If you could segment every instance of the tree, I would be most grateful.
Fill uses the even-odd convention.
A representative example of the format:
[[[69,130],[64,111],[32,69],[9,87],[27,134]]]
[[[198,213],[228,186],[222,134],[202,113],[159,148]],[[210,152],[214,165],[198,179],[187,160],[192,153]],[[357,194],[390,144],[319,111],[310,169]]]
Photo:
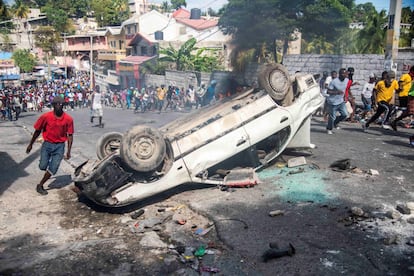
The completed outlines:
[[[334,45],[331,43],[327,42],[325,38],[319,36],[317,37],[316,37],[311,41],[309,43],[305,42],[302,45],[302,51],[303,53],[324,54],[333,54],[334,52]]]
[[[370,14],[366,21],[366,26],[358,32],[357,46],[359,53],[364,54],[368,53],[373,54],[384,54],[385,50],[386,36],[386,28],[387,16],[385,10],[382,10],[380,13]]]
[[[45,54],[46,58],[46,62],[48,66],[48,76],[50,79],[50,55],[55,55],[57,52],[57,46],[61,39],[60,35],[56,32],[54,28],[50,26],[39,26],[35,31],[35,46],[42,49],[42,50]]]
[[[3,0],[0,0],[0,19],[1,23],[0,28],[0,33],[5,34],[9,34],[13,26],[12,22],[10,21],[11,17],[11,14],[8,7],[4,2]]]
[[[277,42],[281,40],[282,54],[286,55],[289,41],[296,39],[295,32],[300,30],[304,39],[311,41],[314,37],[321,37],[329,41],[335,38],[339,29],[347,27],[349,20],[349,11],[348,6],[352,4],[352,1],[326,0],[291,0],[287,1],[281,0],[260,0],[256,1],[244,0],[229,0],[219,21],[219,26],[224,33],[233,36],[233,43],[236,47],[235,52],[241,52],[251,49],[255,49],[257,57],[262,56],[263,50],[262,48],[265,44],[268,52],[272,54],[274,61],[278,61],[277,55],[278,53]]]
[[[41,9],[46,15],[48,20],[50,24],[56,32],[60,34],[61,33],[69,32],[71,28],[71,22],[69,19],[70,12],[69,14],[67,10],[61,8],[56,4],[60,2],[61,1],[49,1],[48,4]]]
[[[34,71],[33,70],[33,69],[37,62],[35,56],[31,54],[29,49],[19,49],[15,51],[14,51],[12,55],[12,58],[17,66],[21,69],[20,70],[26,73]]]
[[[13,50],[13,42],[8,33],[1,33],[2,42],[0,50],[3,51],[8,52],[12,52]]]
[[[94,15],[99,26],[108,26],[121,25],[122,22],[129,18],[129,12],[127,0],[118,0],[114,1],[110,0],[91,0],[91,8],[94,12]]]
[[[406,7],[402,9],[401,22],[411,24],[410,28],[408,29],[401,28],[400,37],[400,41],[399,46],[402,47],[409,47],[411,46],[411,42],[414,37],[414,8],[412,11],[410,7]]]
[[[196,48],[195,46],[197,42],[195,38],[191,38],[184,43],[178,50],[173,48],[171,44],[165,49],[160,48],[160,54],[162,55],[159,59],[160,62],[165,62],[174,64],[174,69],[180,71],[193,70],[197,71],[210,72],[215,69],[219,69],[219,62],[217,58],[211,55],[208,55],[204,52],[209,51],[205,48]]]
[[[197,42],[195,38],[188,39],[178,50],[174,49],[170,43],[169,47],[164,49],[162,47],[160,50],[160,54],[165,56],[161,56],[160,59],[161,62],[170,62],[175,64],[175,69],[181,71],[185,70],[188,64],[190,55],[192,51],[196,49],[195,46],[196,42]]]
[[[184,0],[171,0],[171,4],[173,9],[177,10],[181,8],[182,6],[186,7],[187,5],[186,1]]]
[[[12,11],[14,15],[18,20],[17,21],[17,25],[19,26],[19,30],[26,30],[29,42],[31,45],[29,32],[27,32],[27,24],[26,19],[28,18],[30,11],[28,7],[20,0],[16,0],[14,5],[12,7]],[[19,38],[21,42],[20,32],[19,33]],[[24,21],[22,20],[25,19]]]

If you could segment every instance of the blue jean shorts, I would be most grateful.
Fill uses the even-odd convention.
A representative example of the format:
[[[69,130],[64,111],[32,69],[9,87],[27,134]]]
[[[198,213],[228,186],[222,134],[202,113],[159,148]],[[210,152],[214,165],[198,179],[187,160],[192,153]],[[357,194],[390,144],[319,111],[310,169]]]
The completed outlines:
[[[51,143],[44,141],[41,148],[39,166],[40,170],[46,171],[46,170],[50,172],[53,176],[57,171],[64,156],[65,144],[66,143]]]

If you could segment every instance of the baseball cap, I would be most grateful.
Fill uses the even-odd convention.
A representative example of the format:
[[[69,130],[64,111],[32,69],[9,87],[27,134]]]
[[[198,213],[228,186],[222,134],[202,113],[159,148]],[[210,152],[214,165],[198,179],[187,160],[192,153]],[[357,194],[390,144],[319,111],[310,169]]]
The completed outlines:
[[[370,73],[369,78],[375,78],[375,74],[374,73]]]

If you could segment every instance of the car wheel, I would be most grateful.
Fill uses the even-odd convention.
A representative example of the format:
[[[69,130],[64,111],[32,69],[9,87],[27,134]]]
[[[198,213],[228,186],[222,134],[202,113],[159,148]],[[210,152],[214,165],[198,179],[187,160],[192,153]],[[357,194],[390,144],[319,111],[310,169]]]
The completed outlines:
[[[163,162],[166,152],[166,144],[162,135],[157,129],[147,126],[135,126],[124,134],[121,141],[120,154],[123,160],[130,168],[140,172],[148,172],[157,168]]]
[[[116,132],[109,132],[100,137],[96,145],[96,150],[97,156],[100,160],[105,158],[107,156],[120,149],[121,140],[123,135],[122,133]]]
[[[258,79],[261,87],[264,88],[267,93],[276,101],[282,101],[285,97],[288,92],[291,85],[290,76],[288,71],[283,65],[279,64],[268,64],[265,68],[259,75]]]

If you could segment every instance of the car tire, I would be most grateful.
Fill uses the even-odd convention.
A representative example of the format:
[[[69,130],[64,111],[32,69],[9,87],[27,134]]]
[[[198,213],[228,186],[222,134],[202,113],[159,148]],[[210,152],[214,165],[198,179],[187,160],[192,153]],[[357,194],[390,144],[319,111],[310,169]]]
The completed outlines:
[[[126,132],[123,136],[121,141],[120,154],[123,161],[132,169],[141,172],[148,172],[157,168],[164,160],[166,153],[166,144],[162,135],[157,129],[148,126],[140,125],[141,126],[136,126]]]
[[[123,134],[119,132],[110,132],[101,136],[97,142],[96,147],[96,152],[98,159],[102,160],[103,159],[107,156],[120,149],[121,139],[122,141]]]
[[[260,74],[258,78],[260,86],[276,101],[282,101],[286,96],[288,92],[291,85],[290,77],[289,73],[286,68],[282,65],[273,63],[274,64],[268,64]]]

